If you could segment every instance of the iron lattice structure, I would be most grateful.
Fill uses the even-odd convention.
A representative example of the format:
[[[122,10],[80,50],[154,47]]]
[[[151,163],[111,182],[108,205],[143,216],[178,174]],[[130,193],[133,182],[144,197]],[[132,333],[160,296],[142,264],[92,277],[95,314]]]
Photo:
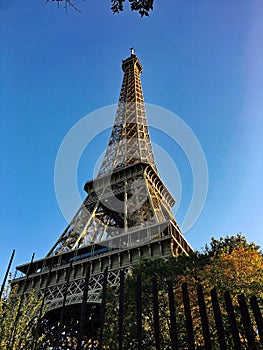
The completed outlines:
[[[71,325],[79,323],[80,305],[83,299],[86,273],[89,265],[90,277],[88,286],[87,301],[91,306],[100,304],[104,269],[108,269],[107,281],[109,286],[119,285],[121,269],[126,275],[131,267],[143,258],[161,257],[165,258],[180,253],[187,254],[193,250],[182,235],[171,210],[175,202],[172,196],[160,178],[157,170],[150,140],[140,78],[142,66],[133,51],[130,57],[122,62],[124,76],[114,124],[107,149],[100,169],[96,178],[86,183],[84,188],[88,195],[74,217],[45,258],[16,267],[24,275],[13,280],[13,284],[18,284],[18,293],[25,294],[34,289],[39,295],[43,295],[48,312],[45,317],[46,327],[53,329],[59,323],[60,311],[67,307],[68,313],[63,325],[71,332],[75,334],[75,328]],[[88,315],[89,320],[94,316]],[[93,314],[95,309],[91,307]]]
[[[141,84],[140,76],[142,71],[142,66],[137,57],[133,54],[127,60],[123,61],[122,67],[124,74],[117,111],[108,147],[101,167],[98,176],[111,174],[114,170],[141,162],[149,164],[156,170],[157,170],[150,140]]]
[[[152,149],[143,97],[140,77],[142,70],[142,66],[136,55],[132,53],[130,57],[122,62],[124,74],[117,111],[108,147],[96,179],[86,184],[85,189],[88,195],[73,219],[47,255],[50,256],[81,248],[94,243],[101,243],[105,245],[122,246],[134,243],[132,232],[136,231],[141,228],[163,223],[174,219],[171,210],[174,200],[159,177]],[[136,237],[135,242],[141,241]]]

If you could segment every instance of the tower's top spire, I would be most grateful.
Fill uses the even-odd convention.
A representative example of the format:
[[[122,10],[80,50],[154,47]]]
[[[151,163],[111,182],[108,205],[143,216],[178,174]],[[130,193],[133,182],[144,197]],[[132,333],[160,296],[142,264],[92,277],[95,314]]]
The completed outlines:
[[[130,50],[131,51],[131,55],[134,55],[135,54],[135,50],[134,47],[131,47]]]
[[[131,48],[131,56],[121,62],[124,75],[116,115],[109,143],[103,162],[99,171],[98,176],[108,175],[117,168],[121,168],[138,163],[148,163],[156,170],[155,162],[149,135],[148,126],[145,109],[141,84],[140,77],[143,68],[138,58],[134,53],[134,48]]]

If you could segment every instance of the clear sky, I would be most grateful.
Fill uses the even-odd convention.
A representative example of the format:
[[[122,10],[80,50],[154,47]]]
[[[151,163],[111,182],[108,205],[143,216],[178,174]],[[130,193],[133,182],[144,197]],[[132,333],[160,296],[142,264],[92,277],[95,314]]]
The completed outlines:
[[[207,198],[203,211],[197,222],[184,236],[194,248],[199,250],[214,237],[243,233],[247,238],[263,247],[262,177],[263,173],[263,99],[262,95],[263,77],[263,11],[262,0],[197,0],[157,0],[150,18],[143,18],[126,8],[124,13],[113,15],[110,10],[110,1],[87,0],[79,3],[82,13],[69,9],[67,13],[53,3],[45,4],[45,0],[1,0],[0,15],[0,44],[1,190],[1,221],[0,276],[4,274],[12,248],[16,248],[15,265],[29,261],[34,251],[38,259],[44,257],[67,225],[57,203],[54,185],[54,169],[56,157],[61,143],[68,131],[84,116],[100,108],[117,103],[122,79],[121,60],[127,58],[131,46],[135,47],[136,53],[144,67],[142,80],[145,102],[165,108],[176,114],[187,123],[200,142],[207,160],[209,175],[209,184]],[[176,165],[182,182],[181,201],[175,217],[181,225],[191,199],[193,184],[191,169],[184,154],[179,146],[152,128],[152,141],[167,152]],[[96,160],[107,145],[109,133],[104,132],[91,142],[81,158],[77,174],[79,190],[84,199],[82,187],[86,181],[92,178]],[[179,192],[173,185],[173,171],[160,156],[157,164],[161,175],[174,195]],[[101,120],[97,118],[92,122],[99,124]],[[151,115],[147,116],[151,125]]]

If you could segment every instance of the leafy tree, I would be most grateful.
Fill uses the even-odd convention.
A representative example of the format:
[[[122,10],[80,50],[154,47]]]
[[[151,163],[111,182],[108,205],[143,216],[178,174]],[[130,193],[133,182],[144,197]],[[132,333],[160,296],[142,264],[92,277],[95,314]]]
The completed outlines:
[[[223,293],[229,290],[233,299],[234,306],[237,310],[238,303],[237,296],[242,293],[248,298],[255,294],[261,301],[263,297],[263,256],[258,247],[253,243],[248,243],[245,237],[239,234],[234,236],[217,239],[212,238],[210,245],[205,247],[204,252],[195,252],[188,256],[182,255],[167,260],[161,259],[145,260],[135,267],[126,280],[124,306],[125,313],[124,328],[124,349],[129,350],[134,348],[136,340],[136,298],[137,274],[141,275],[143,285],[142,294],[143,350],[152,349],[154,343],[153,322],[152,283],[152,276],[157,276],[158,288],[161,346],[162,350],[171,349],[170,332],[169,305],[167,291],[167,281],[173,281],[178,329],[181,349],[187,348],[187,336],[185,326],[184,310],[181,287],[183,282],[187,282],[194,328],[196,346],[202,348],[204,344],[201,325],[197,293],[197,285],[202,284],[205,297],[213,347],[213,349],[219,349],[213,314],[210,291],[216,286],[224,321],[228,347],[233,349],[233,345],[225,309]],[[106,320],[106,332],[105,337],[109,349],[117,349],[116,341],[118,334],[117,320],[118,316],[118,291],[110,289],[107,307]],[[241,337],[245,350],[246,342],[239,312],[236,312]]]
[[[205,253],[209,255],[210,256],[219,256],[223,253],[226,253],[231,254],[231,253],[234,249],[242,247],[244,249],[250,251],[259,251],[260,247],[253,242],[252,243],[248,243],[245,237],[239,233],[235,236],[227,236],[223,239],[222,237],[218,240],[212,237],[210,244],[210,246],[206,245],[205,248]]]
[[[34,336],[37,325],[37,318],[42,300],[37,299],[33,291],[21,300],[21,296],[16,293],[16,287],[11,289],[9,285],[3,297],[0,301],[0,350],[17,350],[21,349],[26,350],[33,350]],[[36,341],[36,345],[42,342],[43,337],[39,337]]]
[[[153,4],[154,0],[128,0],[130,5],[130,10],[138,12],[141,16],[141,17],[145,16],[149,16],[149,12],[154,9],[153,8]],[[124,4],[125,0],[111,0],[111,9],[113,13],[118,13],[123,11],[124,9]],[[79,11],[78,5],[76,5],[74,4],[76,3],[71,0],[47,0],[47,2],[56,2],[58,5],[63,4],[66,10],[69,6]],[[79,5],[80,1],[77,1]]]

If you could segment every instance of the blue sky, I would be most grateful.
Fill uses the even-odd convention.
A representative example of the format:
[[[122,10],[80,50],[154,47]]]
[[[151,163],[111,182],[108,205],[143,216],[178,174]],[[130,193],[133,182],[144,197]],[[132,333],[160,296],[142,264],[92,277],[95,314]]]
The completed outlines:
[[[37,258],[43,258],[67,225],[57,203],[54,187],[54,166],[58,150],[63,139],[72,126],[87,114],[117,102],[122,79],[121,60],[127,58],[131,46],[135,47],[137,55],[144,66],[142,81],[145,101],[170,110],[185,121],[199,140],[207,160],[209,175],[209,186],[205,207],[197,222],[185,236],[194,249],[201,249],[211,238],[240,233],[263,247],[262,179],[263,171],[262,155],[263,143],[263,100],[262,96],[263,76],[263,9],[261,0],[247,1],[239,0],[223,1],[215,0],[157,1],[150,18],[143,18],[126,8],[124,13],[112,15],[109,1],[87,1],[78,3],[82,13],[70,9],[66,14],[62,7],[58,9],[53,3],[45,4],[45,0],[13,1],[2,0],[0,11],[0,79],[1,155],[1,230],[0,275],[3,275],[13,248],[16,248],[15,265],[29,261],[34,251]],[[190,202],[193,189],[191,169],[180,147],[152,129],[152,140],[165,150],[176,164],[182,183],[182,198],[176,215],[179,225],[183,220]],[[79,190],[84,199],[82,188],[86,180],[92,179],[95,161],[107,145],[108,133],[104,132],[88,146],[81,159],[77,173]],[[173,179],[162,157],[158,160],[160,175],[173,186]]]

